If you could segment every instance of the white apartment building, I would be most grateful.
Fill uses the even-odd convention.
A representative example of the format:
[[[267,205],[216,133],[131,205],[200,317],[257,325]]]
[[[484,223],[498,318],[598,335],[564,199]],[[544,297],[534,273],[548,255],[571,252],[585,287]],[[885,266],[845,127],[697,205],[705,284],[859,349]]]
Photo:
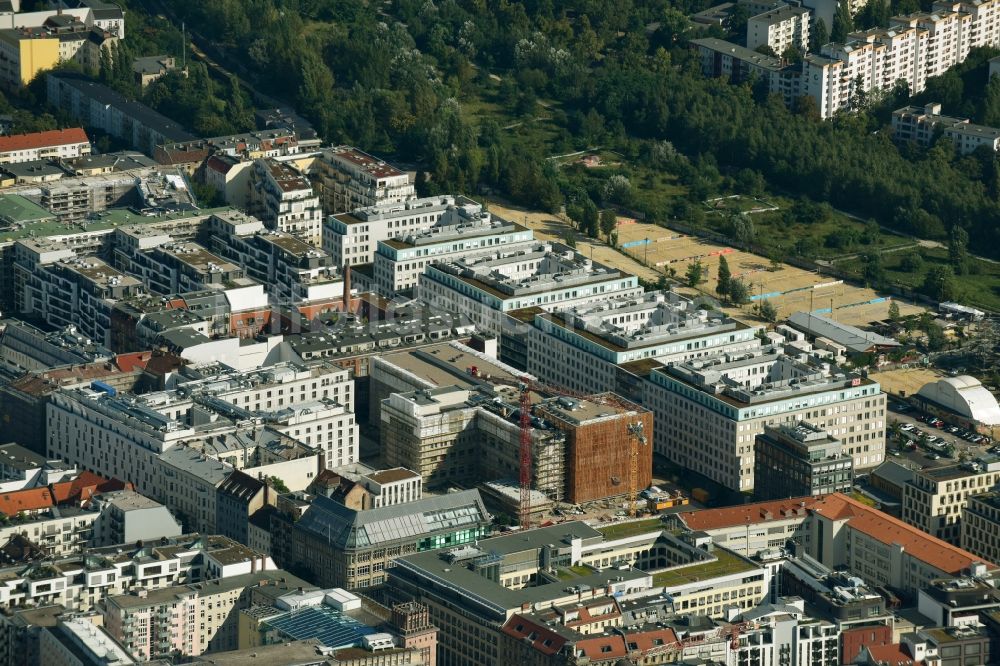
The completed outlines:
[[[978,460],[940,467],[932,467],[915,471],[911,480],[903,486],[902,507],[901,517],[903,521],[920,529],[944,541],[957,545],[961,542],[965,509],[968,505],[970,497],[995,490],[1000,484],[1000,457],[990,456]]]
[[[1000,128],[971,124],[968,119],[941,115],[941,103],[930,103],[922,107],[907,106],[892,112],[892,126],[894,137],[901,141],[912,141],[923,146],[929,146],[940,130],[944,140],[950,141],[961,154],[965,155],[973,152],[981,146],[986,146],[993,152],[1000,150]]]
[[[196,534],[161,541],[137,549],[134,544],[120,544],[104,548],[91,548],[81,554],[26,566],[22,564],[0,570],[0,604],[5,608],[20,608],[31,606],[62,605],[69,611],[92,611],[106,596],[140,590],[153,590],[176,584],[193,583],[215,578],[226,578],[256,571],[272,571],[277,568],[271,558],[223,536],[200,536]]]
[[[612,298],[549,312],[535,313],[530,323],[532,329],[526,334],[527,352],[524,369],[544,382],[582,392],[598,392],[613,391],[623,396],[632,393],[625,387],[630,379],[619,377],[623,373],[639,373],[653,361],[665,364],[716,355],[757,349],[759,345],[756,329],[719,313],[697,309],[690,300],[671,292],[649,292],[636,296]],[[504,331],[502,348],[512,344],[517,333]]]
[[[319,200],[307,179],[289,164],[269,158],[255,160],[250,182],[249,211],[269,228],[289,233],[319,247],[321,241],[322,213]]]
[[[853,456],[855,469],[867,469],[883,462],[885,443],[885,397],[878,383],[867,378],[847,375],[819,358],[801,353],[793,357],[766,346],[756,351],[728,354],[653,369],[644,385],[643,404],[654,412],[656,427],[654,433],[655,450],[677,463],[702,474],[734,490],[747,491],[754,487],[754,444],[756,436],[763,433],[764,426],[807,421],[843,441],[845,452]]]
[[[0,164],[20,163],[38,160],[67,159],[90,155],[91,149],[89,138],[81,127],[72,129],[46,131],[35,133],[0,137]]]
[[[337,266],[373,263],[378,242],[423,231],[433,227],[449,207],[476,203],[463,197],[437,196],[375,205],[329,216],[323,224],[323,249],[332,256]]]
[[[539,242],[529,247],[509,248],[496,248],[491,252],[471,258],[427,266],[418,281],[416,297],[430,305],[432,309],[466,314],[481,330],[499,335],[504,327],[506,313],[535,306],[548,311],[621,297],[640,296],[643,292],[637,277],[587,259],[567,246],[549,242]]]
[[[809,39],[810,11],[804,7],[784,6],[751,17],[747,21],[747,48],[754,50],[765,45],[771,48],[779,57],[791,46],[804,54],[808,51]]]
[[[691,44],[700,51],[703,72],[709,76],[726,76],[735,81],[745,80],[751,74],[756,74],[768,81],[771,92],[781,93],[787,101],[803,96],[813,96],[821,118],[829,118],[837,113],[854,109],[862,93],[873,94],[889,89],[901,80],[907,82],[911,94],[924,90],[927,77],[937,76],[964,60],[972,48],[984,46],[1000,47],[1000,0],[987,0],[983,2],[936,2],[929,11],[892,18],[888,29],[874,29],[850,34],[845,44],[831,43],[823,46],[820,54],[807,54],[800,66],[783,66],[778,60],[721,40],[706,39],[692,40]],[[960,142],[972,146],[989,141],[989,132],[973,131]],[[823,13],[828,9],[832,12],[837,3],[825,2],[830,7],[810,6],[814,20],[822,19],[830,26]]]
[[[373,267],[375,286],[380,293],[390,297],[398,292],[414,288],[420,276],[428,265],[464,259],[502,247],[509,251],[532,244],[534,239],[533,231],[492,215],[477,204],[470,202],[449,207],[432,227],[378,242]]]
[[[372,508],[404,504],[421,499],[422,495],[422,479],[419,473],[400,467],[394,467],[361,475],[359,481],[369,492],[372,498]]]
[[[343,297],[344,284],[343,279],[329,254],[288,233],[267,229],[261,221],[236,211],[228,211],[210,216],[209,225],[212,232],[212,247],[214,251],[243,267],[247,275],[265,285],[272,299],[282,304],[309,304],[337,301]]]
[[[321,151],[313,163],[310,174],[316,184],[325,214],[330,215],[352,211],[359,208],[399,203],[416,198],[415,190],[409,175],[386,163],[351,146],[338,146]]]
[[[182,444],[198,445],[220,474],[233,471],[227,463],[220,462],[208,446],[220,437],[266,426],[325,453],[325,463],[348,464],[358,460],[359,434],[353,411],[353,385],[349,370],[323,366],[308,368],[282,364],[250,372],[207,370],[202,377],[181,379],[177,390],[118,396],[90,388],[55,393],[48,409],[47,447],[51,457],[68,461],[107,477],[133,482],[137,490],[175,508],[176,501],[158,476],[157,457]],[[216,478],[205,467],[188,460],[179,475],[192,465],[191,474]],[[198,505],[191,495],[189,509]]]

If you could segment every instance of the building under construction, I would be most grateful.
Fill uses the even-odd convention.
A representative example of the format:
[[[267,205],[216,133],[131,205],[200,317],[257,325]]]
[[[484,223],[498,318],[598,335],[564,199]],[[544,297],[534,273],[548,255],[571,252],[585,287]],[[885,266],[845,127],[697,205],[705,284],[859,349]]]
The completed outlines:
[[[526,423],[530,453],[529,486],[553,500],[577,503],[634,494],[650,486],[652,465],[652,413],[613,394],[572,396],[556,387],[538,385],[501,364],[458,343],[443,343],[435,348],[392,354],[375,359],[373,367],[373,394],[389,394],[381,402],[380,433],[385,464],[406,467],[420,473],[428,487],[474,486],[484,481],[519,478],[521,470],[522,398],[526,398],[530,410]]]
[[[652,479],[652,446],[645,441],[652,442],[653,420],[650,411],[612,395],[605,394],[591,399],[560,397],[547,400],[536,408],[536,414],[566,433],[566,485],[565,500],[577,504],[610,497],[633,494],[650,486]],[[628,477],[634,465],[635,481]]]

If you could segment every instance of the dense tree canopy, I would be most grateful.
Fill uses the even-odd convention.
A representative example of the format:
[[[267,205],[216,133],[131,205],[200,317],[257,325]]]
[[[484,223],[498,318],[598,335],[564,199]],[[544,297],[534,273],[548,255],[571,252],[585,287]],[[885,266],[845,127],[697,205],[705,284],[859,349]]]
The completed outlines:
[[[547,156],[600,144],[612,147],[676,175],[694,203],[712,194],[724,177],[739,175],[740,189],[757,190],[762,184],[846,209],[908,233],[944,240],[956,225],[969,235],[969,246],[1000,255],[1000,171],[992,154],[958,157],[948,144],[925,151],[892,144],[885,109],[867,100],[873,111],[819,123],[804,102],[796,113],[751,82],[736,86],[703,77],[685,42],[692,33],[685,15],[709,6],[706,0],[525,0],[394,0],[389,5],[342,0],[168,0],[171,7],[204,34],[222,35],[220,47],[247,71],[241,72],[262,89],[295,103],[329,141],[347,142],[421,166],[429,173],[419,184],[424,192],[497,188],[527,204],[554,211],[565,203],[590,211],[590,206],[631,205],[630,192],[576,192]],[[963,72],[931,79],[927,91],[957,114],[969,106],[976,118],[1000,118],[1000,88],[982,79],[977,97],[964,94]],[[496,104],[511,127],[530,123],[543,114],[555,128],[542,142],[522,141],[480,109]],[[221,123],[237,126],[240,112],[228,90],[215,91],[226,102]],[[653,219],[665,219],[684,211],[700,215],[696,207],[680,208],[643,211]],[[865,13],[865,23],[883,23],[886,8],[881,2]],[[677,156],[657,159],[653,146],[667,143]],[[833,27],[834,38],[851,25],[840,16]],[[992,52],[972,55],[967,73]],[[212,122],[205,118],[196,129],[209,131]],[[905,89],[889,101],[906,100]],[[588,220],[580,229],[595,234]]]

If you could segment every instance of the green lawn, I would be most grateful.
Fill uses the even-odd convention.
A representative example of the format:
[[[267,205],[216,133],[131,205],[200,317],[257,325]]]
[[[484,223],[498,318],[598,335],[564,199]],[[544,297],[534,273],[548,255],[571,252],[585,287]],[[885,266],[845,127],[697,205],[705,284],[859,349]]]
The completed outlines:
[[[783,212],[793,204],[792,200],[782,196],[763,195],[760,202],[745,198],[716,202],[723,205],[717,210],[707,210],[705,226],[714,231],[727,234],[729,213],[770,205],[776,206],[782,210],[753,213],[751,217],[755,232],[755,243],[769,249],[776,249],[778,255],[788,256],[793,255],[795,246],[804,238],[811,238],[816,252],[812,258],[826,259],[856,253],[866,253],[875,250],[881,251],[908,245],[915,245],[915,241],[883,231],[876,244],[855,243],[847,247],[832,247],[827,245],[827,238],[836,231],[852,228],[860,237],[865,229],[865,224],[837,211],[831,211],[829,217],[821,222],[809,224],[787,222]]]
[[[975,271],[964,275],[956,275],[956,301],[969,305],[995,311],[1000,311],[1000,264],[979,260],[974,260]],[[885,269],[887,282],[910,289],[919,289],[928,270],[935,265],[948,265],[947,249],[941,248],[921,248],[920,253],[924,260],[923,270],[919,272],[908,272],[903,270],[901,265],[905,257],[917,250],[904,250],[883,255],[883,265]],[[860,277],[861,263],[856,261],[847,261],[836,264],[838,268],[851,272]]]
[[[659,529],[666,529],[665,524],[658,518],[625,522],[596,528],[605,538],[613,540],[619,538],[647,533]]]
[[[716,560],[701,564],[686,566],[653,574],[653,586],[673,586],[710,579],[718,576],[752,570],[758,567],[754,564],[722,548],[715,547],[712,553],[716,558]]]
[[[588,576],[594,573],[594,570],[587,566],[581,565],[575,565],[559,569],[557,573],[559,580],[564,581],[571,580],[575,578]]]

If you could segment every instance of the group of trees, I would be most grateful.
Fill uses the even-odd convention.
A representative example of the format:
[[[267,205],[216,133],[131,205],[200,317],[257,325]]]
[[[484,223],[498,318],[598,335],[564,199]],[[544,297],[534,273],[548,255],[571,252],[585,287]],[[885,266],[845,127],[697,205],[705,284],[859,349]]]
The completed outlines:
[[[795,214],[817,214],[808,208],[831,204],[916,236],[946,240],[953,225],[966,230],[970,243],[1000,257],[1000,169],[992,155],[958,156],[949,144],[924,151],[897,147],[884,127],[884,108],[819,123],[806,99],[794,111],[753,81],[737,85],[706,78],[684,42],[692,33],[685,15],[709,4],[700,0],[534,0],[517,4],[500,0],[395,0],[388,5],[340,0],[167,0],[173,10],[206,35],[261,89],[293,102],[329,141],[352,143],[420,165],[427,175],[418,184],[422,192],[500,189],[523,203],[552,211],[564,204],[588,211],[582,229],[596,236],[601,220],[556,167],[544,159],[556,149],[580,149],[598,140],[632,156],[651,156],[667,143],[674,154],[663,168],[676,175],[688,194],[669,208],[642,210],[649,220],[702,212],[696,207],[728,178],[750,190],[766,184],[809,198]],[[634,203],[635,191],[618,182],[606,192],[586,194],[596,208]],[[498,105],[505,116],[523,119],[505,129],[486,114],[469,112],[485,102]],[[1000,118],[1000,86],[985,92],[979,112]],[[554,130],[523,140],[518,126],[534,123],[542,115]],[[856,19],[861,25],[884,22],[885,7],[872,7]],[[831,38],[856,27],[839,9]],[[224,124],[236,125],[227,88],[222,86]],[[931,81],[928,88],[953,97],[954,81]],[[162,110],[174,111],[172,101],[153,97]],[[896,13],[914,0],[899,0],[889,8]],[[199,129],[210,130],[210,121],[204,116]],[[975,62],[994,52],[972,53]]]

